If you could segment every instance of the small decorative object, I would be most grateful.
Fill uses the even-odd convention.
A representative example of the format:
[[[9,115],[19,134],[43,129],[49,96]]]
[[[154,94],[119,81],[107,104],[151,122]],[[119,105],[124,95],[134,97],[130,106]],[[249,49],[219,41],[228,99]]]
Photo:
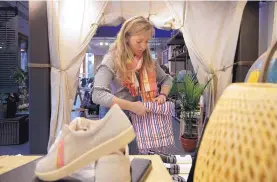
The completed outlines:
[[[183,47],[183,53],[186,52],[187,48],[185,44]]]
[[[245,82],[253,83],[258,82],[258,79],[263,65],[265,61],[264,62],[266,54],[265,53],[257,59],[254,63],[249,70],[245,80]],[[277,55],[275,55],[272,59],[269,64],[269,66],[267,74],[267,78],[266,82],[273,83],[277,83]]]
[[[183,49],[182,45],[180,45],[176,46],[176,47],[172,49],[172,58],[177,56],[183,53],[184,52]]]

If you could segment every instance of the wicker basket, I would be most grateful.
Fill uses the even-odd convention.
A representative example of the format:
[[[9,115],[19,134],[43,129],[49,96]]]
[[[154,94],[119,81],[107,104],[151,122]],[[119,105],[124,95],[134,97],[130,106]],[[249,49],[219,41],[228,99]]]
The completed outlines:
[[[29,137],[28,117],[29,116],[22,116],[20,117],[4,119],[0,119],[0,145],[15,145],[22,144],[28,141]]]

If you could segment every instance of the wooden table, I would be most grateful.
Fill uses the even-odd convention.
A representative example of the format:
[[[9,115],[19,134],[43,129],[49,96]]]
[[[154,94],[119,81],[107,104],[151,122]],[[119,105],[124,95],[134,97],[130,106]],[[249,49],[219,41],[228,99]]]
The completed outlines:
[[[169,173],[165,167],[161,159],[158,155],[139,155],[131,156],[130,154],[130,159],[137,158],[150,159],[152,162],[152,169],[147,178],[145,181],[146,182],[172,182],[172,179]]]
[[[21,166],[41,157],[42,156],[0,156],[0,175],[11,170]]]
[[[130,156],[130,160],[131,160],[136,157],[136,158],[140,158],[149,159],[152,161],[152,169],[149,174],[146,180],[144,181],[149,182],[170,182],[173,180],[172,179],[168,172],[159,156],[155,155],[133,155],[135,156]],[[28,163],[39,158],[40,156],[0,156],[0,175],[9,171],[16,168]]]

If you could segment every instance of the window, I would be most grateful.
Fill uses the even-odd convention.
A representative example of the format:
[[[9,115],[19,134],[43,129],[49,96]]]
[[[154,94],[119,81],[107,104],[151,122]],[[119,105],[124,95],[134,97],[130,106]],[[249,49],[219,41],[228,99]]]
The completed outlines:
[[[28,41],[27,37],[23,36],[24,35],[19,34],[18,39],[18,52],[19,66],[22,70],[26,70],[27,69],[28,59]]]

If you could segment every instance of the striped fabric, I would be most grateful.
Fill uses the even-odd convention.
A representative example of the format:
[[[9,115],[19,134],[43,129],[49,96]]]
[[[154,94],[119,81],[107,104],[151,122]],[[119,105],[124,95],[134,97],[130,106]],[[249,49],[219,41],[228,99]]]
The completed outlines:
[[[186,181],[182,176],[176,175],[171,175],[173,182],[186,182]]]
[[[180,174],[180,166],[177,164],[167,164],[166,167],[168,171],[170,174],[170,175],[179,174]]]
[[[172,117],[175,113],[174,111],[175,107],[173,102],[167,102],[161,105],[155,102],[148,102],[143,104],[150,110],[150,112],[142,116],[135,115],[134,113],[130,113],[134,129],[136,133],[136,137],[138,148],[140,153],[144,153],[150,150],[154,150],[159,149],[165,147],[174,147],[175,143],[174,138],[172,124]]]

